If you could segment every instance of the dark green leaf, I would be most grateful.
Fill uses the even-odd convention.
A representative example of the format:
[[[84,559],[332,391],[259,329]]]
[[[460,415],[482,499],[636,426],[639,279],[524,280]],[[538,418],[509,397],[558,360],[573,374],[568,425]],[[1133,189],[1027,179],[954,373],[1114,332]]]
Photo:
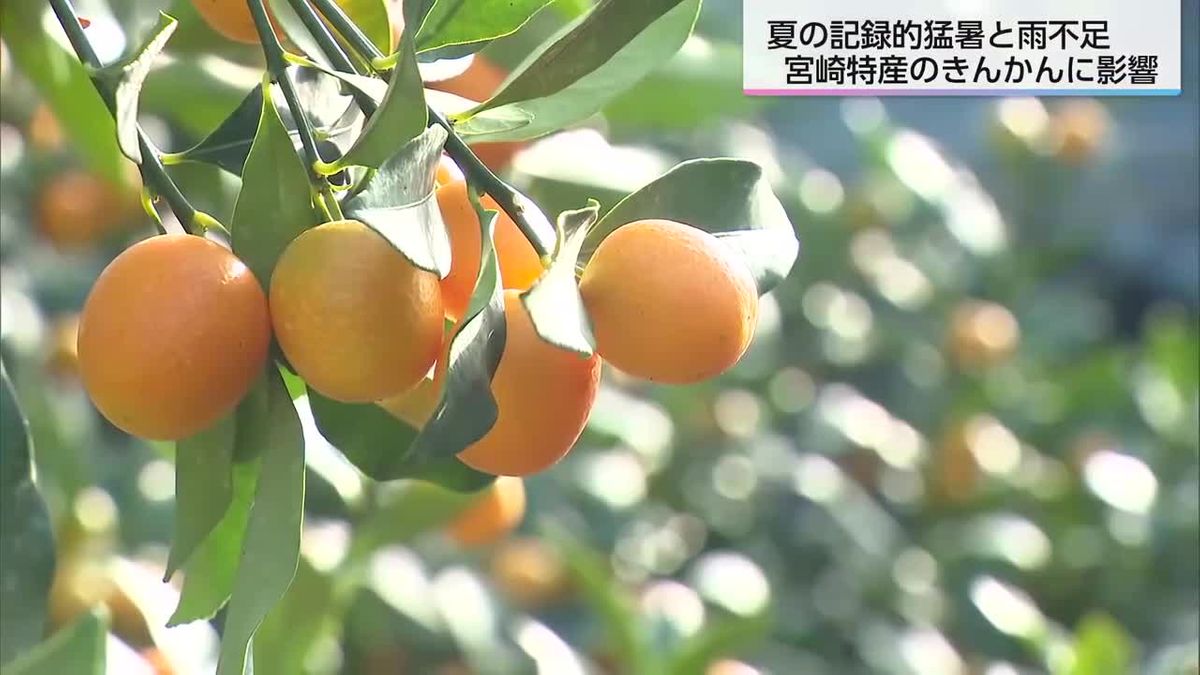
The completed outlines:
[[[243,182],[235,206],[231,225],[233,249],[254,273],[264,288],[269,288],[271,274],[277,259],[290,242],[303,231],[320,222],[320,217],[313,207],[307,171],[295,151],[290,138],[273,103],[273,97],[268,94],[263,96],[259,126],[243,170]],[[261,90],[269,93],[269,87]]]
[[[451,262],[450,243],[434,193],[436,169],[447,134],[441,127],[434,126],[426,129],[387,160],[369,181],[364,189],[344,204],[343,209],[346,216],[360,221],[378,232],[414,265],[444,277],[448,274]]]
[[[204,162],[216,165],[236,175],[242,175],[244,165],[257,131],[263,108],[262,88],[260,84],[249,92],[235,110],[213,131],[196,145],[178,154],[181,159]]]
[[[521,294],[521,298],[536,331],[544,341],[589,357],[594,353],[594,340],[576,279],[576,271],[579,255],[591,225],[595,223],[600,206],[598,202],[593,201],[584,209],[563,212],[558,219],[560,245],[548,271],[528,290]]]
[[[654,218],[673,220],[713,233],[746,261],[757,283],[760,293],[767,292],[787,276],[799,253],[799,243],[790,219],[764,177],[760,166],[751,162],[733,159],[699,159],[681,163],[656,180],[630,195],[603,216],[588,236],[582,259],[588,260],[601,240],[619,226],[638,220]]]
[[[56,562],[53,532],[45,504],[34,483],[32,449],[28,425],[20,409],[6,370],[0,361],[0,664],[5,664],[37,643],[43,634],[47,601]]]
[[[236,411],[224,418],[211,428],[176,443],[175,461],[176,487],[175,523],[172,544],[166,568],[166,581],[185,564],[198,546],[213,530],[225,515],[233,495],[232,468],[236,430]]]
[[[450,489],[460,491],[475,491],[488,484],[493,477],[468,468],[453,456],[438,457],[420,461],[411,454],[411,444],[418,434],[417,430],[391,415],[375,404],[351,404],[334,401],[310,390],[308,399],[316,425],[322,436],[341,451],[360,471],[378,482],[406,478],[419,478],[438,483]]]
[[[493,241],[497,213],[483,208],[473,185],[469,187],[469,195],[481,228],[481,261],[480,270],[468,308],[451,341],[441,400],[410,449],[415,461],[426,461],[430,458],[453,457],[480,439],[493,427],[499,413],[491,389],[491,382],[505,347],[506,329],[504,292]]]
[[[700,8],[700,0],[604,0],[591,11],[566,28],[557,38],[544,45],[521,65],[497,94],[480,106],[481,110],[513,105],[532,115],[532,123],[518,129],[488,135],[486,140],[523,140],[537,137],[583,120],[597,112],[609,101],[676,53],[690,34]]]
[[[428,120],[427,108],[424,99],[424,87],[411,41],[406,34],[401,39],[399,60],[392,72],[385,94],[378,108],[368,121],[358,139],[336,164],[340,168],[355,165],[379,168],[400,147],[417,137],[425,130]]]
[[[423,52],[448,46],[486,41],[514,33],[534,15],[553,0],[436,0],[417,34],[417,52]]]
[[[176,448],[177,514],[184,510],[196,512],[191,518],[201,525],[214,517],[218,519],[177,563],[184,565],[185,575],[181,597],[169,624],[174,625],[211,617],[224,605],[231,591],[259,471],[257,460],[268,443],[271,429],[270,399],[267,377],[262,377],[238,406],[232,423],[225,422],[210,433],[208,447],[189,439],[193,450],[214,450],[218,460],[206,462],[202,452],[194,452],[191,461]],[[181,535],[181,525],[177,525],[171,556],[175,558]],[[211,484],[212,504],[204,503],[206,484]],[[181,493],[182,484],[190,486],[192,493]]]
[[[111,79],[113,88],[114,114],[119,147],[125,156],[137,163],[141,162],[138,127],[138,103],[142,87],[151,68],[178,25],[175,19],[166,14],[160,14],[159,26],[147,41],[127,63],[117,69],[99,74],[104,79]]]
[[[0,32],[15,64],[34,85],[66,130],[72,142],[72,147],[80,152],[91,169],[115,184],[123,185],[128,181],[124,169],[124,158],[117,143],[114,123],[103,100],[93,87],[88,72],[75,57],[46,32],[43,16],[47,9],[47,2],[5,2],[0,5]]]
[[[54,635],[4,669],[4,675],[104,675],[106,668],[107,629],[104,620],[94,612],[89,612],[68,627]]]
[[[239,564],[226,616],[217,675],[241,675],[247,671],[249,643],[262,620],[283,596],[291,582],[298,564],[305,489],[304,439],[300,421],[290,396],[278,372],[271,372],[268,381],[269,429],[267,443],[260,458],[261,466]]]
[[[211,618],[224,606],[231,593],[245,536],[251,506],[259,473],[259,461],[252,460],[233,464],[232,470],[232,498],[221,519],[192,555],[184,567],[184,581],[178,604],[168,623],[168,627]]]

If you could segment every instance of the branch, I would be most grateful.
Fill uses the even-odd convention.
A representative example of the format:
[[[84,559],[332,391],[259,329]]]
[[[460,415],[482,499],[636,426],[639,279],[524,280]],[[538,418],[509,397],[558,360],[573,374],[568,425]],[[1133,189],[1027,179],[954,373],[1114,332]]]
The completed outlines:
[[[202,234],[203,230],[215,225],[216,221],[205,214],[200,214],[185,197],[163,167],[157,150],[139,124],[137,131],[142,160],[139,167],[143,183],[151,188],[166,201],[184,229],[190,234]],[[93,70],[100,70],[104,65],[92,47],[69,0],[50,0],[50,4],[72,47],[80,61]],[[92,77],[91,81],[112,114],[114,109],[113,92],[108,91],[98,78]]]
[[[523,198],[485,165],[454,130],[452,124],[433,108],[427,106],[430,123],[442,126],[447,132],[446,151],[473,181],[486,193],[491,196],[506,214],[513,220],[541,258],[545,259],[552,253],[542,245],[544,239],[538,236],[534,226],[525,215],[525,209],[520,205]],[[374,66],[385,57],[377,48],[332,0],[312,0],[323,15],[357,52]],[[406,34],[404,39],[414,39],[414,36]]]

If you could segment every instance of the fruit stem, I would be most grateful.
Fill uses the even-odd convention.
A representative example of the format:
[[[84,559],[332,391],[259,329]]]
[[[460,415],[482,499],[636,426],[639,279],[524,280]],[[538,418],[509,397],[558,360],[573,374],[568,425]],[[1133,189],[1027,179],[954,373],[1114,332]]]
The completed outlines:
[[[143,183],[151,188],[165,200],[184,229],[190,234],[203,234],[204,227],[203,218],[197,218],[197,212],[165,170],[160,160],[158,151],[139,124],[137,128],[139,147],[142,158],[139,167]],[[85,34],[82,26],[70,0],[50,0],[50,4],[76,55],[90,70],[97,71],[104,67]],[[90,79],[112,114],[114,107],[113,94],[103,85],[101,79],[94,76]],[[159,222],[158,227],[163,231]]]
[[[346,52],[329,31],[316,12],[306,0],[289,0],[289,4],[298,15],[310,34],[318,44],[324,54],[330,61],[333,68],[341,72],[355,74],[360,73]],[[358,90],[351,89],[351,93],[356,103],[367,117],[373,114],[377,108],[375,101]]]
[[[537,228],[526,215],[522,202],[524,198],[491,171],[476,155],[454,130],[453,125],[431,106],[427,106],[429,123],[441,126],[447,131],[446,152],[483,191],[492,197],[506,214],[513,220],[541,258],[545,258],[552,253],[544,242],[554,240],[545,235],[539,235]],[[332,0],[312,0],[318,9],[359,55],[373,64],[385,56],[377,48]],[[402,39],[412,39],[416,36],[410,35],[406,32]],[[384,78],[388,77],[388,73],[380,73]]]
[[[262,0],[246,0],[263,48],[264,54],[271,79],[279,85],[297,126],[310,180],[319,189],[326,182],[315,167],[323,161],[317,148],[310,122],[302,107],[288,70],[283,48],[272,27]]]

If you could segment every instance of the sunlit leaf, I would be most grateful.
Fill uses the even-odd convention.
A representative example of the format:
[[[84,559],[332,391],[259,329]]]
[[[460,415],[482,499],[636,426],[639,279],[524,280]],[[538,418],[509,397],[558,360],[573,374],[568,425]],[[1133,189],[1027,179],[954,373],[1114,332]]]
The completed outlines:
[[[101,72],[98,77],[109,81],[113,91],[114,114],[119,145],[124,155],[135,162],[140,163],[142,158],[139,143],[138,120],[138,103],[142,87],[151,68],[178,25],[175,19],[165,14],[161,14],[158,28],[128,62],[118,68]]]
[[[600,205],[593,200],[587,208],[561,213],[558,220],[560,244],[550,267],[530,289],[522,293],[521,299],[539,336],[550,344],[590,357],[594,351],[594,339],[576,279],[576,270],[580,252],[591,226],[596,220]]]
[[[493,39],[513,33],[523,25],[536,13],[549,4],[553,0],[437,0],[428,13],[417,34],[417,52],[423,52],[448,46],[479,42]]]
[[[391,53],[393,47],[392,38],[392,23],[386,0],[336,0],[338,4],[346,14],[364,33],[380,52],[386,54]]]
[[[1069,668],[1064,668],[1057,675],[1122,675],[1133,671],[1134,659],[1134,646],[1128,633],[1120,624],[1107,615],[1095,613],[1087,616],[1081,621],[1077,629],[1073,646],[1074,658],[1069,661]]]
[[[304,438],[298,414],[279,374],[273,371],[269,377],[269,433],[260,459],[261,467],[236,576],[227,611],[217,675],[242,675],[247,671],[249,643],[255,631],[268,613],[284,595],[295,573],[298,564],[304,505],[305,479]]]
[[[519,108],[532,116],[532,123],[521,128],[487,135],[486,140],[521,140],[533,138],[581,121],[600,110],[605,104],[671,57],[684,43],[691,32],[700,8],[700,0],[603,0],[592,11],[576,20],[554,39],[546,43],[515,70],[501,90],[477,109],[497,109],[507,105]]]
[[[3,675],[104,675],[106,668],[106,648],[107,630],[104,620],[94,612],[88,612],[69,626],[54,635],[5,667]]]
[[[793,226],[786,212],[764,177],[761,167],[751,162],[733,159],[699,159],[681,163],[656,180],[630,195],[604,215],[589,234],[581,259],[587,261],[603,238],[620,226],[637,220],[657,218],[677,221],[712,233],[747,263],[762,293],[767,292],[787,276],[799,254],[799,243]]]
[[[221,520],[229,506],[233,494],[232,469],[237,416],[235,411],[208,429],[176,443],[175,522],[171,547],[166,570],[167,580],[185,564],[195,550]]]
[[[277,673],[304,673],[306,659],[316,644],[334,607],[334,580],[329,574],[318,571],[306,558],[301,557],[294,579],[282,599],[266,617],[253,639],[253,656],[256,672]]]
[[[465,138],[475,136],[502,133],[519,129],[532,123],[534,117],[528,112],[518,107],[504,107],[499,109],[487,110],[468,117],[461,122],[454,125],[456,133]]]
[[[273,103],[273,97],[267,94],[263,98],[258,130],[245,164],[242,187],[235,205],[231,226],[233,249],[252,271],[264,288],[269,288],[271,274],[278,257],[292,240],[306,229],[321,222],[312,204],[308,174],[298,155]]]
[[[362,222],[379,233],[414,265],[444,277],[449,273],[451,260],[449,239],[434,193],[436,169],[447,134],[441,127],[433,126],[426,129],[392,155],[370,179],[365,188],[343,205],[344,215]]]
[[[37,643],[43,634],[48,596],[56,564],[54,538],[46,506],[34,482],[32,448],[28,425],[19,406],[7,372],[0,361],[0,664],[5,664]]]
[[[495,424],[498,412],[491,390],[491,382],[504,350],[506,335],[505,305],[498,260],[492,243],[497,213],[483,208],[472,185],[469,195],[481,227],[481,259],[479,275],[467,309],[451,341],[441,399],[413,444],[411,452],[419,460],[456,455],[484,436]]]

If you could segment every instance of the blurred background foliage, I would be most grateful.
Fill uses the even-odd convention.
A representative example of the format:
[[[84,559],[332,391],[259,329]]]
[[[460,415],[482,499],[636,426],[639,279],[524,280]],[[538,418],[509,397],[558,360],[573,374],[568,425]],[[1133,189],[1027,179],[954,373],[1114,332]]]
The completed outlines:
[[[647,673],[749,675],[756,673],[1196,673],[1200,566],[1198,183],[1196,4],[1185,3],[1184,95],[1167,99],[749,99],[740,95],[739,1],[708,0],[695,36],[676,57],[583,127],[522,146],[489,147],[480,153],[553,213],[598,198],[606,207],[685,157],[730,155],[761,162],[798,227],[803,253],[790,278],[763,300],[756,342],[738,367],[717,381],[687,388],[655,387],[610,373],[584,437],[559,467],[525,481],[527,512],[513,534],[464,547],[446,534],[445,521],[468,501],[427,485],[371,485],[326,444],[309,442],[309,492],[303,555],[294,585],[255,639],[258,671],[275,674]],[[137,203],[136,173],[116,158],[109,121],[34,1],[3,6],[0,190],[3,357],[32,428],[38,479],[55,523],[60,554],[47,624],[52,633],[99,604],[110,614],[109,673],[210,673],[221,617],[166,629],[179,592],[161,581],[171,529],[174,477],[168,449],[125,437],[95,414],[75,377],[75,315],[99,270],[125,245],[153,231]],[[187,148],[223,119],[259,79],[260,52],[222,40],[200,22],[189,2],[79,1],[102,58],[115,59],[151,28],[161,8],[182,22],[143,94],[144,125],[164,149]],[[484,99],[523,54],[591,3],[559,0],[517,34],[488,46],[466,72],[438,87]],[[238,179],[209,166],[182,165],[171,169],[198,207],[228,220]]]

